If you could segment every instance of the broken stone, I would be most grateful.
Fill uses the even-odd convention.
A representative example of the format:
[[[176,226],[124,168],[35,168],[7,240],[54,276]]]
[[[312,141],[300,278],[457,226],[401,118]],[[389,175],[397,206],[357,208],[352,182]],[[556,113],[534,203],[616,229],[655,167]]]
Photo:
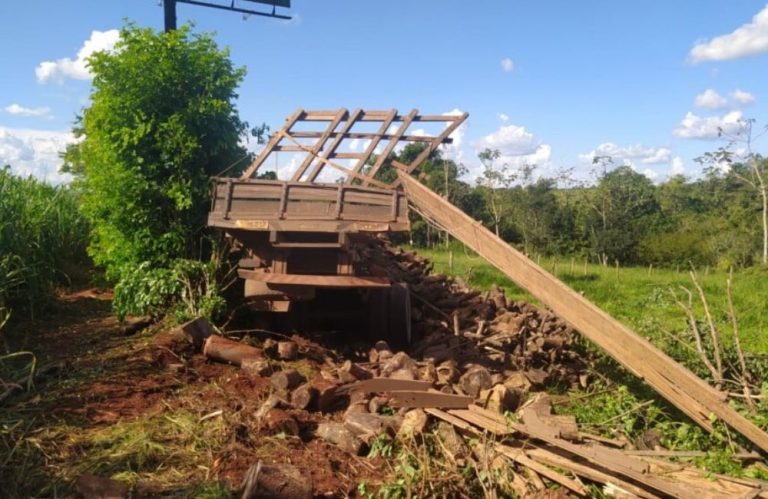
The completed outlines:
[[[403,419],[397,434],[401,437],[405,437],[422,434],[426,429],[428,422],[428,415],[421,409],[413,409],[406,412]]]
[[[459,385],[463,392],[472,397],[477,397],[481,390],[490,388],[492,386],[492,382],[490,374],[487,369],[481,366],[477,365],[473,366],[462,375],[459,380]]]

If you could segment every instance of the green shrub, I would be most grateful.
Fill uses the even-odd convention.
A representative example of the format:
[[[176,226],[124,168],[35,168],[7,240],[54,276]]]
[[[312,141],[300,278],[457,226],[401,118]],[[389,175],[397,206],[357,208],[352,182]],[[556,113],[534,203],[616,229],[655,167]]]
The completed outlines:
[[[133,279],[132,283],[118,283],[120,289],[154,291],[134,300],[142,308],[156,309],[169,289],[157,282],[164,271],[147,269],[173,269],[176,260],[205,257],[209,250],[204,239],[207,212],[210,205],[210,177],[233,165],[232,173],[236,175],[249,156],[239,142],[248,125],[239,119],[233,103],[245,70],[233,66],[227,50],[220,50],[208,34],[193,34],[187,25],[167,34],[129,24],[122,29],[115,51],[94,53],[87,62],[94,75],[90,104],[83,113],[75,130],[84,140],[67,150],[65,168],[76,175],[76,183],[83,188],[83,210],[94,226],[88,250],[96,264],[104,267],[109,280]],[[138,277],[136,272],[149,272],[146,276]]]

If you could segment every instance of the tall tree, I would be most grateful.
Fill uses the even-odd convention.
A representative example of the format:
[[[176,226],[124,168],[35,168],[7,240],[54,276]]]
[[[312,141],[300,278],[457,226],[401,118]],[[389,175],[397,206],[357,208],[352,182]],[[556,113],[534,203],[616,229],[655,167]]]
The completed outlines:
[[[728,169],[730,174],[754,191],[759,197],[761,206],[760,215],[760,222],[762,230],[762,251],[761,260],[763,264],[768,264],[768,158],[764,158],[754,152],[752,146],[756,137],[753,134],[754,119],[741,120],[740,132],[728,137],[721,128],[720,135],[728,139],[728,144],[713,153],[707,153],[698,160],[711,168],[724,167]],[[740,154],[733,150],[738,146],[743,147],[744,153]],[[763,133],[768,132],[768,126]]]
[[[505,198],[507,193],[506,192],[513,184],[517,176],[510,168],[508,164],[499,162],[501,155],[500,151],[487,148],[478,154],[478,158],[483,166],[483,170],[480,177],[476,180],[484,199],[487,209],[489,210],[496,235],[500,236],[500,225],[508,209],[508,205]]]
[[[188,25],[166,34],[128,24],[121,30],[120,39],[113,51],[96,53],[87,61],[94,76],[90,103],[76,123],[75,132],[83,139],[65,153],[65,168],[74,173],[83,191],[83,209],[92,222],[93,230],[89,250],[96,263],[106,268],[108,277],[115,279],[142,264],[163,267],[180,258],[199,257],[202,247],[201,237],[209,204],[209,177],[233,165],[244,165],[248,155],[239,142],[247,126],[240,120],[233,102],[246,70],[232,66],[227,49],[221,50],[208,34],[193,34]]]
[[[625,262],[635,261],[637,245],[657,221],[653,217],[659,214],[659,206],[655,196],[655,188],[652,182],[645,176],[636,172],[630,166],[621,166],[602,175],[597,186],[589,191],[587,201],[590,209],[586,214],[586,228],[592,242],[592,249],[604,264],[615,259]]]

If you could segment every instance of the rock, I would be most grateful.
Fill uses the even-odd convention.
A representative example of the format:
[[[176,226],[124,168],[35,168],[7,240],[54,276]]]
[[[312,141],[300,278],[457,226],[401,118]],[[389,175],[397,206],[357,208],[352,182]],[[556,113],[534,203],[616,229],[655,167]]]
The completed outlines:
[[[474,365],[462,375],[459,380],[459,386],[466,394],[472,397],[477,397],[481,390],[487,389],[492,386],[491,376],[487,369],[481,366]]]
[[[405,413],[403,420],[397,433],[398,436],[403,437],[407,437],[415,435],[421,435],[426,429],[428,422],[428,415],[421,409],[412,409]]]
[[[270,378],[270,382],[275,389],[286,391],[291,390],[305,381],[305,378],[295,370],[291,369],[286,369],[286,370],[275,372]]]
[[[311,499],[313,496],[314,482],[311,474],[289,464],[266,464],[260,461],[255,465],[250,467],[246,474],[240,487],[243,491],[241,499],[258,499],[262,498],[283,499]]]
[[[125,484],[108,478],[96,476],[96,475],[86,473],[79,475],[76,479],[76,487],[79,493],[86,499],[120,499],[128,497],[129,487]]]
[[[458,369],[456,361],[452,360],[447,360],[439,365],[436,369],[438,378],[437,383],[447,385],[454,383],[459,379],[460,373]]]
[[[268,429],[274,432],[281,432],[295,436],[299,434],[299,427],[297,421],[289,414],[283,410],[275,408],[273,408],[265,416],[264,421]]]
[[[364,448],[364,442],[360,439],[350,430],[340,423],[332,422],[324,422],[319,424],[316,431],[316,435],[321,438],[334,444],[343,450],[354,455],[361,455]]]
[[[415,373],[417,367],[415,361],[408,356],[405,352],[399,352],[393,355],[389,360],[387,360],[381,369],[381,377],[390,377],[392,373],[402,370],[408,370]],[[415,375],[414,378],[409,379],[415,379]]]
[[[290,399],[291,406],[300,410],[308,410],[315,405],[318,397],[318,391],[315,387],[308,383],[298,386],[291,394]]]
[[[277,343],[277,354],[279,359],[284,360],[290,361],[296,359],[298,355],[298,346],[295,342],[291,341],[281,341]]]
[[[520,371],[505,371],[506,376],[507,374],[504,384],[507,388],[520,394],[528,393],[532,387],[532,384],[524,373]]]
[[[481,405],[490,410],[503,414],[508,411],[515,411],[520,403],[520,394],[511,390],[502,384],[496,384],[490,389],[482,390],[479,397]]]
[[[242,360],[240,367],[241,367],[242,372],[250,377],[262,377],[272,375],[273,370],[268,360],[257,358],[247,358]]]
[[[392,428],[387,417],[376,414],[372,414],[368,412],[357,411],[347,412],[344,421],[344,426],[355,434],[356,436],[364,441],[369,442],[378,435],[384,433],[391,433]]]
[[[270,411],[275,408],[285,406],[281,398],[274,394],[272,394],[262,403],[255,413],[255,417],[259,420],[263,420]]]
[[[373,374],[368,370],[349,360],[346,360],[339,369],[342,372],[348,373],[352,376],[357,380],[363,380],[372,378]]]

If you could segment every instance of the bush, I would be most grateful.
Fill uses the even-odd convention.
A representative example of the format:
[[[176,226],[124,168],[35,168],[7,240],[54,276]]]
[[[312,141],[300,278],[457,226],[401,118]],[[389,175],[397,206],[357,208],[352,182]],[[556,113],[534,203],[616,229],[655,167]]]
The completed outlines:
[[[716,258],[706,241],[706,235],[688,231],[674,231],[676,232],[655,233],[648,236],[641,241],[638,252],[642,263],[660,266],[672,266],[676,265],[687,266],[691,263],[696,266],[712,265],[716,263]]]
[[[206,215],[210,205],[210,177],[234,165],[232,172],[236,175],[249,157],[239,141],[247,126],[239,120],[234,104],[235,92],[245,73],[244,69],[233,67],[226,50],[220,50],[210,35],[193,35],[188,25],[167,34],[130,25],[122,29],[114,52],[97,52],[87,61],[94,75],[90,106],[85,109],[75,132],[84,139],[67,151],[65,167],[76,175],[77,183],[83,190],[83,209],[94,226],[89,251],[95,262],[105,268],[107,277],[112,280],[133,279],[132,283],[117,284],[123,289],[157,290],[158,295],[148,301],[135,300],[142,308],[159,306],[167,289],[153,281],[163,272],[153,270],[139,280],[136,273],[153,269],[173,270],[176,260],[205,257],[210,250],[205,244]]]

